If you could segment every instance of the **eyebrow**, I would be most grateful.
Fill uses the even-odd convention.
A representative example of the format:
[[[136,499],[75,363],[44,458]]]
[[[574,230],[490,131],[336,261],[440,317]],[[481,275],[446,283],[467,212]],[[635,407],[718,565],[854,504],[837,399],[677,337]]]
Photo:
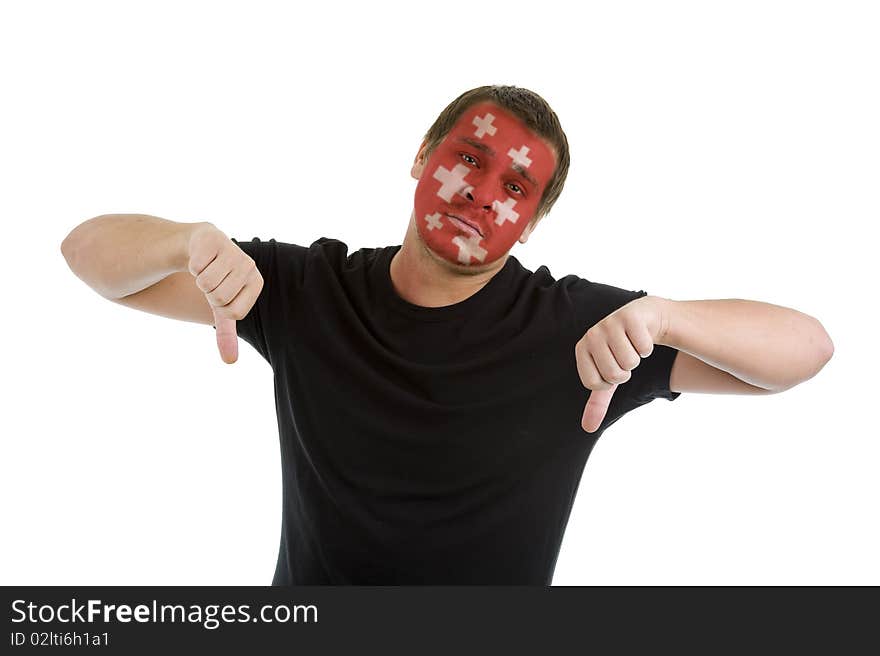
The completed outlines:
[[[467,137],[460,137],[458,140],[486,153],[493,157],[496,155],[495,151],[486,144]],[[513,163],[510,168],[519,174],[526,180],[537,188],[539,186],[536,180],[521,166],[519,164]]]

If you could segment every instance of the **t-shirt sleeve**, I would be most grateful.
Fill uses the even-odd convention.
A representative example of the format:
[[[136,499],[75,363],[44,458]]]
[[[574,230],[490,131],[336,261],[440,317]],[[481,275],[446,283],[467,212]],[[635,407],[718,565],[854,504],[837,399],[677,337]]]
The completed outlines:
[[[600,428],[604,429],[628,412],[659,398],[675,401],[682,393],[671,391],[669,385],[672,366],[679,351],[669,346],[655,344],[651,355],[642,359],[637,367],[631,371],[631,376],[628,381],[619,385],[611,399],[611,403]],[[579,339],[591,327],[618,309],[634,300],[648,295],[645,290],[631,291],[600,283],[578,281],[589,286],[579,300],[580,306],[575,313],[578,318],[577,334]]]
[[[231,238],[234,243],[253,259],[263,279],[263,288],[255,304],[244,318],[236,322],[237,335],[255,348],[257,352],[273,366],[273,356],[283,347],[288,319],[300,298],[303,285],[305,260],[308,249],[302,246],[271,240],[263,241],[256,237],[249,241],[241,241]]]

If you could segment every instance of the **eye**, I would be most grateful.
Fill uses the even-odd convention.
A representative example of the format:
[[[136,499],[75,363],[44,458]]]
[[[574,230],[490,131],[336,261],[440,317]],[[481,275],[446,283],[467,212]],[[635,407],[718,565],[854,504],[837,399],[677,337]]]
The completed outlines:
[[[508,183],[509,188],[512,188],[513,191],[522,195],[524,195],[524,190],[521,189],[517,184],[513,183]]]
[[[468,163],[472,165],[476,166],[478,163],[476,159],[470,155],[466,153],[460,153],[461,158],[465,160]]]

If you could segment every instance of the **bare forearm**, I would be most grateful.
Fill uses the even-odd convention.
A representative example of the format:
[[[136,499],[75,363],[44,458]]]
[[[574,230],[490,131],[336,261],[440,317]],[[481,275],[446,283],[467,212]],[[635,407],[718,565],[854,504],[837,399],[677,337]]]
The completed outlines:
[[[187,270],[188,261],[188,244],[190,231],[202,223],[180,223],[142,214],[109,214],[93,218],[74,228],[61,245],[62,252],[72,272],[105,298],[119,298],[135,293],[152,285],[175,272]]]
[[[661,343],[685,352],[752,385],[778,391],[790,388],[814,376],[827,362],[833,352],[833,343],[818,320],[796,310],[762,302],[738,299],[675,301],[666,299],[668,328]]]

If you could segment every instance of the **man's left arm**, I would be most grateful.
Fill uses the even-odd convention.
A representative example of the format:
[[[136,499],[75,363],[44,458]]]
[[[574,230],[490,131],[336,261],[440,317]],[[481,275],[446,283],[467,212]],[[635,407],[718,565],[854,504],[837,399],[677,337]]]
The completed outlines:
[[[830,359],[834,351],[832,341],[818,320],[796,310],[762,302],[738,299],[676,301],[655,296],[643,296],[628,303],[594,325],[575,345],[575,358],[581,381],[591,392],[582,417],[582,427],[589,432],[597,430],[607,410],[616,387],[631,378],[630,372],[660,344],[679,350],[670,375],[670,390],[712,393],[774,393],[786,390],[813,377]]]
[[[831,338],[817,319],[793,309],[762,302],[738,299],[679,301],[652,296],[659,303],[665,329],[655,343],[668,346],[693,356],[706,365],[725,372],[750,385],[774,392],[787,390],[815,376],[832,357],[834,348]],[[700,372],[689,366],[690,376],[679,376],[679,386],[693,391]]]

